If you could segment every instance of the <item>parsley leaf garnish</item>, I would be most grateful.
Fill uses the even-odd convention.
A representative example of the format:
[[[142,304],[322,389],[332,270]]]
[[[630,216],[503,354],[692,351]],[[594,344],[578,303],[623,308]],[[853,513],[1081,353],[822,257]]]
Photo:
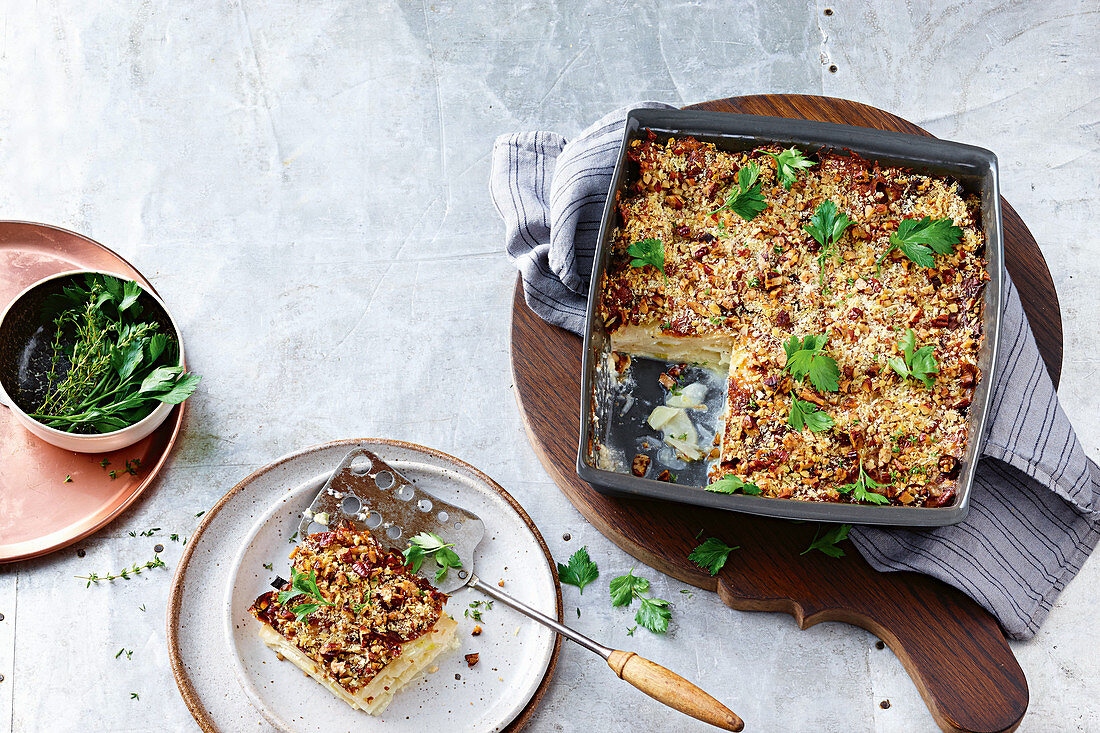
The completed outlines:
[[[277,597],[279,603],[285,605],[290,601],[303,596],[313,599],[313,601],[300,604],[289,609],[295,614],[297,621],[301,622],[312,613],[316,611],[323,605],[334,606],[331,602],[325,600],[321,594],[316,579],[316,575],[313,570],[308,574],[301,572],[294,566],[292,572],[291,588],[280,592]]]
[[[667,277],[664,270],[664,252],[661,240],[652,238],[647,238],[631,244],[626,251],[633,258],[630,263],[630,267],[644,267],[648,265],[660,271],[667,284]]]
[[[916,349],[915,332],[910,327],[898,342],[898,348],[903,352],[903,357],[890,357],[887,361],[888,365],[903,379],[911,378],[922,383],[926,388],[931,389],[934,383],[935,375],[939,373],[938,365],[934,356],[934,346],[928,345]]]
[[[688,558],[696,565],[706,570],[713,576],[724,566],[731,551],[739,548],[739,546],[730,546],[713,537],[706,540],[692,551]]]
[[[891,484],[879,484],[867,475],[860,459],[859,466],[859,474],[856,482],[836,487],[842,493],[851,493],[855,501],[865,501],[877,504],[886,504],[889,500],[883,495],[869,490],[873,488],[885,488]]]
[[[761,193],[761,185],[758,180],[759,174],[759,166],[754,163],[749,163],[738,170],[738,186],[732,189],[723,205],[710,213],[712,215],[727,209],[737,214],[746,220],[751,220],[768,207]]]
[[[900,222],[897,231],[890,236],[890,246],[876,259],[876,271],[881,272],[881,263],[893,249],[899,248],[906,257],[919,266],[929,268],[934,267],[934,254],[949,254],[954,252],[954,246],[961,241],[962,229],[956,226],[951,218],[935,219],[925,216],[920,219],[904,219]]]
[[[828,339],[823,335],[808,335],[800,341],[797,336],[792,336],[784,345],[786,356],[785,368],[795,381],[802,381],[807,375],[815,388],[823,392],[837,391],[839,384],[839,371],[836,361],[822,352]]]
[[[768,153],[776,162],[777,168],[777,178],[786,190],[789,190],[797,178],[799,171],[813,166],[814,162],[805,157],[802,152],[793,147],[778,154]]]
[[[725,494],[732,494],[738,491],[748,495],[758,495],[763,492],[756,484],[744,480],[740,477],[733,474],[727,474],[704,488],[708,491]]]
[[[640,597],[642,593],[648,592],[650,584],[647,579],[634,576],[632,569],[627,575],[614,578],[609,584],[612,606],[619,606],[629,605],[635,597]]]
[[[849,226],[854,223],[845,213],[839,212],[835,203],[827,199],[820,203],[809,223],[803,229],[808,233],[822,246],[817,258],[820,270],[819,277],[819,284],[824,285],[824,265],[828,258],[835,252],[836,244]]]
[[[800,555],[804,555],[814,550],[818,550],[831,557],[837,558],[845,556],[844,551],[835,545],[847,539],[851,524],[840,524],[821,535],[821,525],[819,525],[812,542]]]
[[[814,403],[797,399],[792,393],[791,397],[792,402],[787,423],[800,432],[806,427],[812,432],[821,432],[827,430],[833,426],[834,422],[829,414],[819,409]]]
[[[423,532],[411,538],[410,545],[403,553],[405,561],[414,574],[420,571],[423,561],[427,557],[434,557],[438,567],[435,577],[436,582],[440,582],[447,574],[449,568],[462,568],[462,563],[458,555],[451,549],[454,543],[445,543],[439,536],[432,533]]]
[[[663,633],[667,631],[671,616],[671,612],[669,608],[669,602],[659,598],[641,598],[641,605],[635,616],[635,622],[655,633]]]
[[[585,586],[595,580],[599,574],[597,564],[591,560],[586,546],[578,550],[569,558],[568,565],[557,563],[558,574],[561,582],[577,586],[582,594]]]

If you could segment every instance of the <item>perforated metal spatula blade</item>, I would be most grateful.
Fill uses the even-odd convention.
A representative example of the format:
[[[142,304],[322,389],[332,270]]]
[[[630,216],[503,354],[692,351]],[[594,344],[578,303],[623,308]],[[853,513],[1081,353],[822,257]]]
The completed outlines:
[[[346,521],[356,528],[370,530],[382,544],[400,550],[406,547],[410,538],[422,532],[434,533],[449,544],[462,561],[462,570],[450,569],[441,581],[435,579],[436,564],[428,559],[418,572],[444,593],[450,593],[465,585],[472,574],[474,550],[484,536],[484,524],[478,516],[467,510],[442,500],[415,485],[369,450],[357,448],[347,454],[303,516],[299,529],[300,538]]]

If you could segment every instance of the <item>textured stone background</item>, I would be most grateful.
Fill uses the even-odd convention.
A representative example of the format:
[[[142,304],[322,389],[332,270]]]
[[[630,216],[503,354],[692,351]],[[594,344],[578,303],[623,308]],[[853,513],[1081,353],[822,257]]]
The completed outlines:
[[[169,671],[164,629],[167,571],[120,586],[85,589],[72,574],[127,564],[150,553],[153,541],[126,535],[152,526],[189,534],[203,510],[249,472],[291,450],[340,437],[387,436],[427,444],[464,458],[494,476],[526,506],[560,559],[587,543],[606,580],[636,564],[584,522],[555,489],[528,446],[511,392],[507,346],[513,272],[502,253],[499,222],[487,195],[488,155],[496,134],[537,127],[572,134],[610,108],[646,98],[687,104],[740,93],[794,92],[846,97],[884,107],[944,137],[989,147],[1000,156],[1003,191],[1035,233],[1052,271],[1062,303],[1066,351],[1061,396],[1093,459],[1100,456],[1094,331],[1097,323],[1100,120],[1100,5],[1093,1],[1002,2],[748,3],[391,2],[9,2],[0,7],[0,217],[48,222],[80,231],[116,249],[150,276],[183,323],[192,367],[206,376],[172,463],[149,496],[82,547],[0,570],[0,730],[196,730]],[[732,612],[709,593],[679,594],[684,585],[650,572],[657,594],[677,602],[670,634],[625,636],[630,617],[599,594],[564,590],[569,613],[581,604],[580,630],[666,663],[729,701],[755,731],[912,731],[934,725],[900,663],[863,630],[835,623],[800,631],[788,615]],[[1032,700],[1024,731],[1100,730],[1100,657],[1094,653],[1093,599],[1100,588],[1100,566],[1091,561],[1062,597],[1036,640],[1013,646],[1028,676]],[[534,731],[697,729],[689,722],[612,679],[598,658],[567,644]],[[135,649],[132,662],[112,658],[119,646]],[[180,549],[171,542],[164,558],[173,566]]]

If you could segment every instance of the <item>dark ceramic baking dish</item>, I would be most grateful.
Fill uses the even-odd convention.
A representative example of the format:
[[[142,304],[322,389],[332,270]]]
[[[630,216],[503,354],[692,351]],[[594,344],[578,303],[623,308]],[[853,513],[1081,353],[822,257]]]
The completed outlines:
[[[949,525],[961,521],[967,514],[976,465],[981,453],[995,372],[999,334],[1003,280],[1003,235],[996,155],[982,148],[932,138],[828,123],[706,111],[637,109],[628,114],[624,135],[603,215],[591,279],[584,344],[578,475],[602,493],[665,500],[776,517],[817,521],[916,527]],[[624,183],[627,145],[643,128],[654,131],[660,139],[690,135],[725,150],[740,151],[772,143],[809,152],[824,149],[847,150],[884,165],[900,166],[922,174],[953,177],[966,192],[979,195],[990,279],[984,290],[984,341],[978,358],[982,376],[968,414],[968,448],[960,470],[958,495],[953,505],[937,508],[840,504],[710,493],[702,488],[707,483],[704,461],[678,472],[676,484],[632,475],[629,465],[638,437],[653,434],[638,416],[628,417],[615,400],[615,386],[607,370],[600,367],[610,352],[610,339],[597,315],[600,280],[609,259],[611,237],[618,222],[613,199]],[[660,404],[657,363],[636,360],[634,395]],[[602,444],[621,456],[622,472],[598,467],[596,445]]]

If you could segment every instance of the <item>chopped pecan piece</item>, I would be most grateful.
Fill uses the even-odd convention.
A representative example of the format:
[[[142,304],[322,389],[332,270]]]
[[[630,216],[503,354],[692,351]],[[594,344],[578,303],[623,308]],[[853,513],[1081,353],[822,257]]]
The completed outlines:
[[[651,461],[650,457],[644,454],[638,454],[633,458],[632,465],[632,472],[634,476],[643,477],[646,473]]]

